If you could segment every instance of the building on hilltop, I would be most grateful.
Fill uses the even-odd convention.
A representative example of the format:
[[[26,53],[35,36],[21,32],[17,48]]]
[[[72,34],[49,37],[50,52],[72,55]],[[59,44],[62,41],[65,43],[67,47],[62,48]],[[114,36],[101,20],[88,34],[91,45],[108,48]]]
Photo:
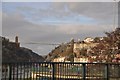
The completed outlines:
[[[3,45],[7,45],[7,46],[12,47],[19,48],[20,46],[19,40],[17,35],[15,38],[15,41],[13,42],[8,39],[4,37],[2,37],[2,43]],[[3,46],[3,48],[4,47],[6,46]],[[9,42],[9,46],[8,44]]]
[[[100,43],[96,43],[92,42],[95,41],[91,38],[87,38],[83,41],[79,42],[74,42],[73,53],[77,54],[76,55],[77,58],[80,54],[80,52],[82,49],[86,49],[87,50],[92,48],[98,45]]]
[[[90,62],[88,58],[84,58],[80,57],[82,58],[74,58],[74,62],[87,62],[85,63]]]
[[[17,48],[21,46],[20,45],[18,36],[16,36],[15,39],[15,43]]]
[[[90,43],[94,41],[94,39],[89,37],[85,38],[84,42],[86,43]]]
[[[65,61],[65,57],[61,57],[53,59],[52,63],[53,62],[64,62]]]
[[[17,48],[21,47],[20,46],[19,39],[17,35],[15,38],[15,41],[14,42],[10,42],[9,44]]]

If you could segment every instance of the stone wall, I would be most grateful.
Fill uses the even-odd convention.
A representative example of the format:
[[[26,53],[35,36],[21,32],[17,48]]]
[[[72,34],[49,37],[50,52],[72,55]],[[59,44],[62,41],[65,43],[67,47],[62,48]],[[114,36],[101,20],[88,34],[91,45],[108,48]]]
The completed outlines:
[[[78,42],[74,43],[73,52],[77,55],[79,55],[81,49],[89,49],[94,47],[99,43],[76,43]]]

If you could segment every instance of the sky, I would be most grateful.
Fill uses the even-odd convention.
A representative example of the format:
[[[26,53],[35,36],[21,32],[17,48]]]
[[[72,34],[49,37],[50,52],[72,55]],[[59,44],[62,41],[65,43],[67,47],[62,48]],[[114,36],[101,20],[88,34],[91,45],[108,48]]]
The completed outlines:
[[[1,15],[2,13],[2,36],[9,38],[12,41],[14,41],[14,38],[16,35],[19,36],[19,40],[21,44],[22,47],[26,47],[41,55],[45,55],[49,53],[56,45],[51,45],[31,44],[26,44],[30,42],[43,43],[63,43],[68,42],[73,38],[77,41],[78,39],[82,40],[87,37],[91,37],[93,38],[97,36],[101,37],[106,35],[104,33],[104,32],[108,32],[113,30],[114,28],[114,19],[115,19],[115,24],[117,26],[118,21],[117,23],[118,12],[117,3],[109,2],[9,2],[6,1],[2,2],[2,10],[0,13]],[[115,18],[114,15],[115,13]]]

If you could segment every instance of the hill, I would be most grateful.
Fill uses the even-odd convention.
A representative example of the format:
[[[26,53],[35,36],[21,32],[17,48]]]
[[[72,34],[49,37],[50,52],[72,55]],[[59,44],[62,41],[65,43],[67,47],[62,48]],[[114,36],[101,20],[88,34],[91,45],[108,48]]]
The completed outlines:
[[[8,41],[10,40],[5,38],[6,37],[1,37],[2,43],[2,62],[30,62],[28,61],[35,62],[40,62],[44,61],[44,58],[41,56],[35,53],[31,50],[23,47],[20,47],[19,44],[18,44],[15,42]]]
[[[54,48],[56,49],[54,49],[45,57],[46,61],[51,61],[56,58],[61,57],[66,57],[66,59],[70,59],[70,56],[73,55],[73,51],[74,41],[72,39],[70,42],[63,44],[62,44],[58,46]]]
[[[111,32],[105,32],[106,36],[102,37],[96,37],[92,39],[91,38],[87,38],[83,41],[76,41],[75,43],[74,39],[69,42],[65,44],[62,44],[57,47],[50,52],[45,58],[46,58],[46,61],[54,61],[56,58],[56,61],[59,61],[61,59],[65,59],[61,61],[74,61],[74,59],[79,62],[81,58],[83,60],[87,59],[85,60],[89,61],[96,62],[120,62],[120,28],[116,28],[116,30]],[[66,58],[63,58],[64,57]]]

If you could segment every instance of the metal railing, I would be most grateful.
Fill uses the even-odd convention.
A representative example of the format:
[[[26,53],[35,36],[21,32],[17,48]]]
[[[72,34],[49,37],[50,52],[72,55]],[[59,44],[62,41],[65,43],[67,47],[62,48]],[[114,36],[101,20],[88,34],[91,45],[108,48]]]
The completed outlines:
[[[2,63],[2,80],[120,80],[120,64],[118,63],[81,63],[65,62],[34,62],[20,62],[18,63]]]

